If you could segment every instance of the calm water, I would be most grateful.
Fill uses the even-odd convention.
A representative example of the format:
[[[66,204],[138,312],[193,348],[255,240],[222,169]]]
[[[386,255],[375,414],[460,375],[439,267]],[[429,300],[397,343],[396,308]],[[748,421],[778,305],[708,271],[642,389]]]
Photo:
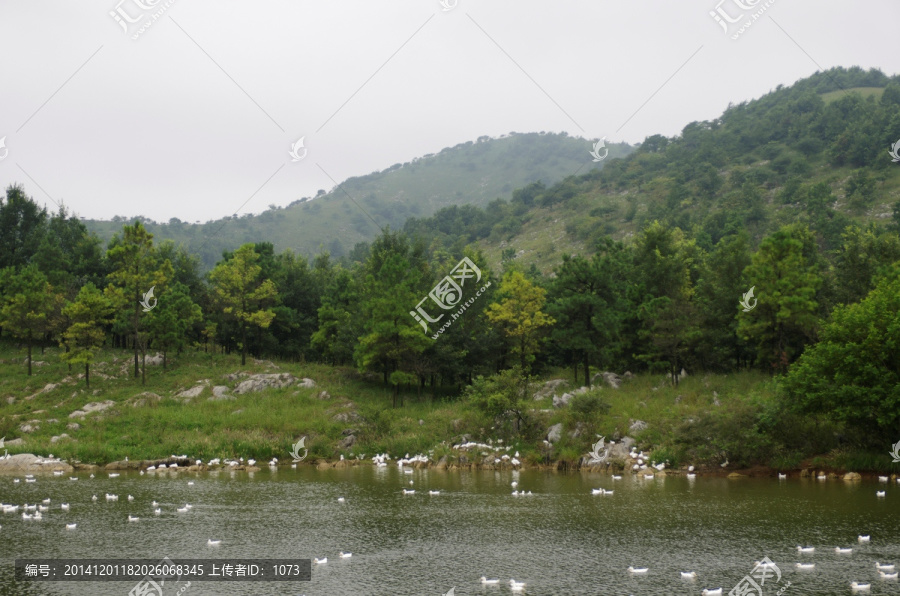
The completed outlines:
[[[537,472],[454,472],[423,470],[404,475],[394,466],[378,469],[367,466],[342,470],[283,469],[276,472],[137,475],[82,477],[77,482],[55,477],[39,477],[36,483],[13,483],[12,477],[0,477],[0,501],[19,505],[51,498],[50,510],[41,521],[24,521],[19,514],[1,514],[0,594],[127,594],[135,583],[14,583],[12,561],[17,557],[70,558],[328,558],[328,564],[313,567],[312,581],[291,583],[193,583],[184,596],[212,594],[399,595],[443,595],[453,586],[456,595],[509,595],[509,578],[527,582],[526,595],[698,595],[702,589],[723,587],[726,595],[766,555],[778,565],[784,577],[767,594],[791,582],[785,594],[850,594],[849,581],[871,582],[871,594],[900,594],[899,582],[880,579],[874,561],[900,563],[900,485],[835,481],[701,478],[691,481],[681,477],[613,480],[607,476]],[[512,497],[510,482],[515,479],[533,496]],[[800,555],[795,549],[799,544],[816,546],[814,555]],[[501,586],[481,586],[481,575],[501,579]],[[591,496],[591,487],[615,490],[613,496]],[[630,565],[650,568],[646,575],[636,576],[626,571]],[[815,571],[798,571],[795,562],[816,562]],[[697,581],[681,580],[679,571],[697,571]],[[834,546],[853,547],[852,554],[836,555]],[[162,516],[152,515],[151,500],[159,500]],[[857,544],[858,534],[871,534],[871,543]],[[174,512],[187,502],[194,506],[188,514]],[[106,492],[119,494],[118,502],[105,502]],[[339,550],[352,551],[352,559],[339,559]],[[219,547],[207,547],[209,537],[223,541]],[[415,488],[416,495],[402,495],[401,488]],[[875,498],[878,489],[888,490],[886,498]],[[140,517],[140,522],[128,523],[128,513]],[[78,529],[68,532],[64,526],[75,521]],[[70,503],[70,512],[60,511],[61,502]],[[443,491],[440,496],[428,496],[428,489]]]

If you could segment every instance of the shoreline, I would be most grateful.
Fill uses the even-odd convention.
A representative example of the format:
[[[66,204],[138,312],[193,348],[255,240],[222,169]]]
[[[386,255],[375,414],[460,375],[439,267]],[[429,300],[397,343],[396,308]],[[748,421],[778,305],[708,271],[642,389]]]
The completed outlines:
[[[837,480],[848,482],[887,479],[890,483],[900,481],[900,474],[886,475],[867,470],[861,472],[808,467],[784,470],[763,466],[726,470],[700,466],[690,473],[686,468],[634,472],[619,466],[583,465],[579,462],[560,460],[547,464],[526,464],[514,465],[460,461],[460,457],[452,459],[446,456],[435,462],[416,461],[401,467],[413,469],[431,469],[445,471],[512,471],[533,470],[581,474],[643,476],[648,478],[689,475],[732,479],[774,477],[784,474],[789,478],[805,478],[818,481]],[[58,459],[52,460],[28,452],[0,459],[0,475],[63,473],[134,472],[149,474],[176,472],[213,472],[226,471],[258,472],[265,468],[314,467],[318,470],[339,469],[374,465],[371,460],[331,460],[320,458],[312,461],[284,462],[271,466],[219,463],[211,465],[182,457],[145,460],[126,460],[111,462],[105,465],[79,462],[69,463]]]

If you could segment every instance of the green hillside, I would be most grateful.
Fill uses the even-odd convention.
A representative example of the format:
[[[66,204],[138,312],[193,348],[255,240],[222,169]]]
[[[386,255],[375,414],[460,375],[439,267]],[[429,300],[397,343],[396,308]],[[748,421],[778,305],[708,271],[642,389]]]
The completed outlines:
[[[476,241],[493,268],[513,260],[523,269],[535,267],[546,276],[560,263],[563,254],[586,254],[604,236],[626,241],[655,219],[695,235],[700,247],[709,251],[721,238],[742,229],[749,233],[754,244],[783,224],[798,222],[810,225],[825,248],[833,251],[841,242],[841,234],[848,224],[882,224],[892,221],[894,204],[900,200],[900,171],[887,152],[900,135],[900,121],[893,115],[900,100],[900,86],[889,77],[855,68],[819,73],[790,87],[778,89],[754,101],[733,105],[717,120],[689,123],[680,135],[670,138],[654,134],[626,158],[609,160],[603,171],[575,176],[547,188],[521,189],[506,208],[468,213],[462,224],[456,208],[446,209],[433,217],[409,220],[405,228],[409,234],[438,239],[449,248]]]
[[[410,217],[428,217],[445,206],[466,204],[485,205],[496,198],[509,198],[513,190],[538,180],[550,184],[576,172],[584,173],[601,167],[605,162],[594,163],[589,153],[591,142],[564,134],[530,133],[512,134],[498,138],[483,137],[402,164],[398,163],[383,171],[348,179],[338,187],[317,197],[298,200],[283,208],[272,208],[258,215],[235,216],[199,224],[190,224],[174,218],[167,223],[157,223],[142,217],[116,217],[111,221],[84,220],[87,227],[105,241],[121,230],[122,224],[138,218],[157,239],[183,243],[189,252],[199,255],[205,268],[211,268],[225,250],[232,250],[244,243],[266,239],[274,244],[277,252],[289,249],[308,257],[324,249],[337,257],[348,254],[356,243],[373,239],[384,226],[399,227]],[[609,159],[626,155],[633,149],[627,144],[608,144]]]

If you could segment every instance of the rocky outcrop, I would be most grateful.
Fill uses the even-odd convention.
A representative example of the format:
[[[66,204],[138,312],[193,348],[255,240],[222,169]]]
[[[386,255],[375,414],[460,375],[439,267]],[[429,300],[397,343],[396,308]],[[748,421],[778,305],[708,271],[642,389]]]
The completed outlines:
[[[212,389],[213,396],[207,399],[210,401],[236,400],[236,397],[228,394],[229,388],[226,386],[214,386]]]
[[[546,381],[543,387],[533,394],[533,400],[540,400],[555,394],[562,388],[568,385],[567,381],[563,379],[553,379]]]
[[[553,398],[553,408],[561,408],[567,406],[572,398],[575,396],[571,393],[564,393],[560,396],[554,395]]]
[[[289,386],[299,380],[289,373],[272,373],[270,374],[257,374],[251,375],[234,389],[234,394],[243,394],[260,391],[271,388],[281,388]],[[308,379],[303,379],[307,381],[313,382]]]
[[[563,427],[563,423],[558,423],[553,425],[548,429],[546,437],[549,442],[554,443],[560,440],[562,435]]]
[[[861,475],[859,473],[853,472],[848,472],[843,476],[843,480],[846,481],[861,481],[862,479]]]
[[[592,378],[592,384],[601,380],[612,388],[618,389],[623,381],[622,377],[612,372],[605,371],[595,374]]]
[[[191,388],[181,391],[174,396],[177,398],[186,398],[188,399],[200,396],[204,389],[204,385],[197,385]]]
[[[48,383],[44,388],[33,394],[24,398],[27,400],[31,400],[38,396],[49,392],[57,388],[60,385],[52,383]]]
[[[18,454],[0,458],[0,473],[49,473],[53,471],[61,471],[70,473],[74,470],[72,466],[57,459],[49,459],[31,454]]]
[[[80,409],[78,409],[69,414],[69,418],[83,417],[93,412],[103,411],[104,410],[115,405],[115,402],[111,400],[107,400],[102,402],[92,402],[87,404]]]
[[[640,420],[636,420],[631,423],[629,428],[629,432],[633,434],[637,433],[646,429],[649,425],[644,421]]]
[[[316,383],[311,379],[307,378],[304,378],[298,383],[298,387],[307,388],[312,388],[316,386]]]

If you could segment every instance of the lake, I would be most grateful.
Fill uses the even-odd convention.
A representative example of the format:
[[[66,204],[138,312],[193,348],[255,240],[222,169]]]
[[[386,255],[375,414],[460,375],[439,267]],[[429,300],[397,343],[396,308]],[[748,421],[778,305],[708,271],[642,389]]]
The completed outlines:
[[[327,564],[313,565],[311,582],[193,582],[183,595],[227,594],[384,595],[444,595],[453,587],[455,596],[521,593],[531,595],[699,595],[704,588],[723,588],[723,596],[754,569],[754,562],[767,557],[777,565],[782,578],[768,577],[765,594],[850,594],[850,581],[871,582],[871,594],[900,594],[897,580],[881,580],[874,563],[900,563],[900,485],[868,481],[845,484],[842,480],[727,478],[670,476],[645,479],[627,475],[617,481],[606,475],[537,471],[461,471],[417,470],[407,475],[391,464],[385,468],[365,466],[320,471],[310,466],[254,472],[163,473],[80,476],[78,481],[40,475],[35,483],[14,483],[12,477],[0,477],[0,502],[21,505],[52,499],[42,520],[23,521],[21,512],[0,514],[3,561],[0,570],[0,594],[16,596],[46,594],[128,594],[136,582],[44,583],[15,581],[12,570],[14,558],[328,558]],[[523,592],[511,592],[510,578],[527,583]],[[500,579],[499,586],[482,586],[480,576]],[[512,496],[513,481],[531,496]],[[798,554],[797,545],[817,547],[813,554]],[[800,561],[815,563],[813,571],[795,568]],[[697,580],[681,579],[681,571],[696,571]],[[591,495],[593,487],[614,491],[612,495]],[[851,554],[836,554],[837,546],[854,548]],[[153,515],[151,501],[158,500],[161,514]],[[871,535],[871,542],[858,544],[859,534]],[[627,567],[648,568],[647,573],[630,573]],[[119,494],[119,501],[106,501],[105,493]],[[186,503],[193,506],[186,514],[175,511]],[[340,550],[354,553],[348,560],[338,557]],[[208,546],[208,539],[222,540],[220,546]],[[876,498],[876,490],[886,490],[885,498]],[[128,514],[141,518],[129,523]]]

